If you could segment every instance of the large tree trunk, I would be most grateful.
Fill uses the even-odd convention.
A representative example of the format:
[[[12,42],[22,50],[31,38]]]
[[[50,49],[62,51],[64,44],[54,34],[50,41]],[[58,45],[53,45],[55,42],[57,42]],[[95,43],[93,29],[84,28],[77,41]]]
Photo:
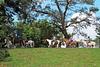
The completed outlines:
[[[65,39],[69,39],[70,37],[71,36],[67,33],[66,28],[65,19],[63,15],[61,15],[61,22],[62,26],[61,31],[63,34]]]
[[[69,39],[70,37],[71,36],[67,33],[66,29],[61,29],[61,31],[64,36],[64,38]]]

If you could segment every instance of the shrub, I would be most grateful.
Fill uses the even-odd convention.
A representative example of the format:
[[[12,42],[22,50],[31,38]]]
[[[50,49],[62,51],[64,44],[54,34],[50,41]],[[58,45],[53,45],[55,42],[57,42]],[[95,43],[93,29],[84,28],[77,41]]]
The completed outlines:
[[[8,53],[7,49],[0,49],[0,61],[2,61],[6,59],[6,58],[10,56],[9,51]]]

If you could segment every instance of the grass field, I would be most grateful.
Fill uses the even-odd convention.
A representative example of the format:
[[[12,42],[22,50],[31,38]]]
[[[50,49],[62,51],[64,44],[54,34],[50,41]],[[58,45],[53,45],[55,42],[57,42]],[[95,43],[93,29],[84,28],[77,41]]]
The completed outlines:
[[[81,49],[73,48],[63,49],[57,48],[59,49],[55,48],[23,48],[19,49],[11,49],[9,50],[11,57],[8,58],[7,61],[0,62],[0,67],[100,67],[100,49],[89,49],[79,48]]]

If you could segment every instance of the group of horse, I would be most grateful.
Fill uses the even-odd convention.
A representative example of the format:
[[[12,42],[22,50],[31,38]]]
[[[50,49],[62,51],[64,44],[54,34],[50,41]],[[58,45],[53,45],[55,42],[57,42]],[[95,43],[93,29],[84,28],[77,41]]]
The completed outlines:
[[[48,47],[55,48],[95,48],[96,44],[94,41],[84,40],[79,40],[81,41],[77,40],[79,41],[75,40],[65,39],[61,40],[57,40],[49,39],[45,39],[45,43],[46,41],[48,45]]]
[[[9,38],[5,38],[3,42],[4,42],[3,47],[7,48],[11,48],[24,47],[24,48],[29,47],[34,47],[35,44],[33,40],[31,39],[27,40],[29,39],[25,40],[27,39],[19,39],[21,38],[17,39]]]
[[[44,41],[44,43],[48,45],[48,48],[95,48],[96,47],[96,43],[94,41],[90,41],[90,40],[80,40],[80,41],[79,40],[65,39],[64,37],[63,39],[44,39],[43,41]],[[3,41],[4,44],[3,47],[6,47],[6,48],[17,48],[17,47],[24,47],[24,48],[27,48],[27,47],[34,47],[35,45],[34,41],[32,39],[21,39],[21,38],[19,38],[17,39],[17,38],[9,38],[9,37],[4,39],[0,41]],[[3,41],[4,40],[4,41]]]

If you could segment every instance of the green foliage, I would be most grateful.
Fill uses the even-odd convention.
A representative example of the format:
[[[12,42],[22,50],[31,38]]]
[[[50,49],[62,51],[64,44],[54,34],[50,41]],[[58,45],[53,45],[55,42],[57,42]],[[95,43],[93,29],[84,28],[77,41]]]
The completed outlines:
[[[0,4],[3,4],[4,2],[4,0],[0,0]]]
[[[9,52],[5,49],[0,49],[0,61],[2,61],[6,59],[6,58],[10,56]]]
[[[5,36],[5,32],[2,30],[0,30],[0,37],[4,37]]]
[[[36,42],[34,43],[38,45],[36,46],[41,46],[42,44],[42,40],[48,38],[52,38],[53,36],[58,34],[59,33],[56,27],[54,27],[50,24],[51,23],[46,20],[41,20],[43,21],[35,21],[31,23],[19,23],[18,22],[17,27],[18,32],[20,29],[22,36],[23,39],[30,38],[31,38]]]
[[[53,26],[47,21],[46,20],[42,21],[34,22],[30,24],[24,24],[20,23],[17,25],[17,29],[20,29],[22,33],[23,37],[31,38],[32,36],[34,39],[41,38],[48,38],[52,36],[57,34],[58,32],[57,28],[55,31],[55,27],[51,27]]]

